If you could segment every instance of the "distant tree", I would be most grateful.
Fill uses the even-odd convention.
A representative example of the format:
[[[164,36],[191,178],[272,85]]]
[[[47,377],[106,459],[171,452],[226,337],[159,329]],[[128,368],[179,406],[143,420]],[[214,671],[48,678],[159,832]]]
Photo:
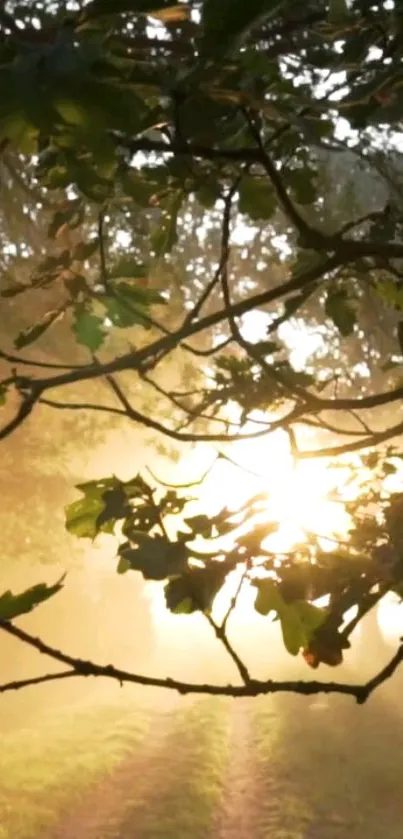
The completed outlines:
[[[286,649],[312,667],[340,665],[354,628],[390,591],[402,596],[403,574],[400,527],[402,494],[388,491],[384,480],[397,470],[401,453],[395,442],[403,434],[401,369],[403,362],[403,221],[400,159],[403,4],[286,0],[175,2],[171,0],[93,0],[87,4],[5,3],[0,12],[0,141],[7,212],[0,233],[3,248],[1,294],[14,346],[0,351],[5,370],[0,386],[4,417],[0,439],[9,438],[37,408],[119,416],[179,445],[209,442],[226,446],[217,458],[230,458],[230,443],[283,431],[295,461],[352,455],[351,474],[359,483],[353,499],[341,489],[339,499],[351,517],[351,531],[335,550],[324,550],[319,535],[311,534],[290,553],[267,548],[265,540],[276,530],[277,521],[262,521],[266,503],[259,494],[236,511],[225,507],[215,515],[186,513],[190,487],[169,487],[138,474],[126,482],[114,476],[79,484],[82,498],[66,508],[67,531],[85,539],[112,532],[119,540],[118,573],[136,570],[147,580],[165,581],[166,606],[174,613],[202,612],[239,671],[241,685],[196,684],[132,673],[79,660],[31,636],[12,621],[58,591],[63,583],[0,596],[0,628],[69,667],[35,681],[92,674],[190,692],[245,696],[284,690],[302,693],[340,692],[363,702],[403,659],[403,648],[365,685],[308,681],[273,682],[254,679],[227,636],[227,625],[244,585],[256,590],[255,610],[279,620]],[[319,346],[300,370],[292,362],[285,330],[297,326],[320,336]],[[211,609],[228,578],[236,573],[240,585],[220,622]],[[265,334],[251,341],[245,328],[258,311],[266,320]],[[315,428],[317,448],[305,448],[304,432]],[[3,685],[2,692],[34,682],[28,679]]]

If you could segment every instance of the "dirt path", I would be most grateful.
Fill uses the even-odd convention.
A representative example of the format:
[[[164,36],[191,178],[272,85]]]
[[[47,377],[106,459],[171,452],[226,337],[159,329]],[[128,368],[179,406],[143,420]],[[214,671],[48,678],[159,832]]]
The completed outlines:
[[[173,712],[156,715],[148,735],[136,753],[106,776],[90,790],[83,791],[82,803],[76,804],[71,812],[61,813],[59,825],[51,830],[48,839],[118,839],[121,835],[121,825],[127,808],[148,806],[147,801],[160,765],[161,756],[172,725]]]
[[[215,816],[211,839],[259,839],[259,811],[263,789],[256,762],[255,744],[251,724],[250,703],[238,701],[232,705],[232,715],[230,737],[230,759],[221,799],[220,805]]]
[[[220,720],[224,721],[225,735],[220,739],[214,727],[214,712],[210,717],[196,706],[193,715],[176,711],[156,714],[145,742],[90,790],[83,790],[82,799],[71,812],[61,813],[58,825],[46,835],[46,839],[269,839],[359,839],[400,838],[403,813],[399,779],[403,768],[401,721],[381,699],[362,709],[341,700],[306,703],[301,714],[301,700],[289,698],[239,701],[226,705]],[[218,747],[219,759],[213,757]]]

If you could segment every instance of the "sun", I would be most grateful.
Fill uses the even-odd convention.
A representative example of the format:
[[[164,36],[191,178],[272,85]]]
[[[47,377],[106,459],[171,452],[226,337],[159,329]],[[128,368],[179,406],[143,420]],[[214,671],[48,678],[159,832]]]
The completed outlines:
[[[277,522],[279,526],[276,534],[270,537],[270,547],[279,551],[289,550],[295,544],[305,540],[307,530],[323,539],[332,541],[332,537],[346,534],[350,520],[343,507],[335,497],[335,491],[339,489],[350,475],[351,471],[348,466],[336,468],[321,459],[296,462],[291,452],[288,436],[280,430],[265,439],[241,441],[233,445],[227,454],[216,465],[201,486],[198,495],[198,505],[209,512],[214,513],[223,506],[235,509],[256,493],[267,492],[265,519]]]
[[[267,494],[265,509],[260,518],[278,523],[278,529],[264,541],[263,546],[275,551],[286,552],[296,544],[306,541],[308,531],[319,537],[325,550],[334,547],[337,538],[346,534],[350,521],[342,505],[334,499],[334,493],[351,473],[348,467],[335,469],[322,460],[309,460],[296,463],[291,452],[288,435],[280,430],[265,438],[239,441],[224,450],[203,482],[192,490],[192,496],[198,496],[190,503],[187,516],[202,512],[212,516],[224,507],[235,510],[258,492]],[[194,480],[204,473],[218,453],[205,445],[195,448],[180,469],[175,471],[175,478],[179,474],[178,484]],[[178,619],[165,608],[162,585],[150,585],[149,595],[156,622],[165,633],[178,626]],[[254,624],[256,619],[253,603],[255,594],[251,587],[245,586],[237,603],[236,622],[247,628]],[[237,572],[231,576],[215,600],[214,612],[224,612],[237,586]],[[201,616],[187,617],[187,631],[196,631]]]
[[[264,546],[274,551],[285,552],[305,541],[308,533],[316,534],[323,550],[330,550],[346,538],[351,521],[343,505],[336,497],[348,480],[349,498],[354,497],[358,490],[358,484],[351,480],[351,465],[341,461],[327,461],[321,458],[297,461],[293,458],[288,435],[279,429],[265,438],[240,441],[219,449],[207,444],[200,444],[188,450],[178,464],[166,463],[159,456],[153,459],[153,471],[165,481],[175,484],[184,484],[196,481],[212,466],[204,481],[188,490],[193,499],[186,510],[186,515],[195,515],[201,512],[213,515],[225,506],[234,510],[254,495],[263,492],[268,496],[263,516],[265,520],[279,523],[276,532],[267,538]],[[175,644],[183,635],[185,623],[187,636],[205,642],[204,618],[199,614],[181,617],[173,614],[165,607],[163,584],[147,582],[145,592],[149,602],[155,626],[159,634],[171,638]],[[386,640],[395,641],[403,634],[403,608],[391,597],[383,600],[379,608],[378,621]],[[125,437],[121,443],[117,440],[94,455],[94,462],[105,471],[111,470],[117,459],[124,464],[122,479],[129,479],[132,474],[132,465],[127,457],[127,441]],[[246,635],[262,620],[253,607],[255,592],[251,587],[245,586],[239,599],[236,612],[236,623]],[[221,613],[229,602],[237,585],[236,571],[216,598],[215,607]],[[398,491],[402,489],[402,474],[387,479],[388,489]],[[142,466],[146,466],[151,452],[142,452]],[[314,434],[308,431],[310,446],[314,445]],[[370,479],[370,473],[356,480]],[[260,419],[267,421],[267,416],[260,415]],[[257,430],[251,426],[243,430]]]

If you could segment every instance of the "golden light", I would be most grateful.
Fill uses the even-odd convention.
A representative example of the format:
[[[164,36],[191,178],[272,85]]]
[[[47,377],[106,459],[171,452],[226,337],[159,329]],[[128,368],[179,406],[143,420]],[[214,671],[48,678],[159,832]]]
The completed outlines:
[[[342,503],[334,499],[334,495],[351,476],[351,469],[342,463],[332,464],[320,458],[294,463],[287,434],[279,431],[253,441],[240,441],[222,449],[222,453],[234,462],[220,458],[201,484],[189,489],[188,493],[193,499],[184,513],[189,516],[202,512],[213,515],[224,507],[235,509],[257,493],[267,493],[267,501],[263,516],[265,520],[278,522],[278,530],[265,540],[264,547],[281,553],[291,550],[294,545],[305,541],[307,531],[318,535],[323,550],[332,550],[346,535],[350,521]],[[137,438],[135,448],[126,436],[117,434],[111,447],[110,442],[96,449],[86,471],[89,478],[113,472],[123,479],[131,478],[134,470],[143,470],[148,464],[160,478],[174,484],[183,484],[198,480],[213,462],[220,450],[206,444],[189,447],[177,464],[163,459]],[[160,636],[177,643],[194,643],[196,639],[204,644],[211,631],[200,614],[182,616],[174,615],[166,609],[162,583],[147,583],[145,592],[150,604],[154,623]],[[381,602],[378,613],[379,625],[386,640],[395,643],[403,633],[403,609],[392,596]],[[238,601],[234,625],[243,633],[251,633],[257,627],[261,632],[263,619],[253,609],[255,590],[245,584]],[[214,603],[215,612],[223,614],[238,584],[239,575],[236,571],[229,579]],[[101,554],[105,568],[110,567],[111,548],[109,541],[98,554],[96,563],[88,557],[93,573],[99,573]],[[387,478],[387,490],[402,491],[402,475]],[[358,482],[371,478],[369,473],[348,484],[349,499],[357,493]],[[245,431],[257,430],[252,423]],[[126,457],[129,449],[134,457]]]
[[[278,522],[278,529],[264,540],[263,547],[278,552],[288,551],[296,544],[306,541],[307,530],[319,536],[324,549],[334,548],[336,537],[345,535],[350,521],[342,505],[330,497],[351,474],[348,467],[335,469],[321,459],[295,463],[290,447],[288,435],[281,430],[267,437],[235,443],[223,452],[224,456],[217,461],[203,482],[190,491],[196,498],[189,506],[186,515],[195,515],[202,512],[212,516],[225,507],[235,510],[257,493],[264,492],[267,496],[264,512],[259,514],[258,521]],[[196,448],[168,480],[177,483],[195,481],[213,461],[217,452],[209,446],[201,445]],[[166,632],[174,631],[179,625],[183,628],[185,619],[172,614],[165,608],[162,585],[157,584],[148,589],[155,621]],[[245,630],[262,621],[253,608],[255,590],[246,584],[239,595],[236,612],[236,624]],[[224,613],[239,583],[239,573],[233,572],[216,599],[213,611],[218,614]],[[200,631],[200,615],[186,618],[186,632]]]

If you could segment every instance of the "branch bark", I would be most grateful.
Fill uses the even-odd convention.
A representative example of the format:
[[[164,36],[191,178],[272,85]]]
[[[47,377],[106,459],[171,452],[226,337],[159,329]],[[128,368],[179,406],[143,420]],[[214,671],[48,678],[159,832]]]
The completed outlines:
[[[0,686],[0,693],[8,691],[21,689],[26,686],[78,676],[87,677],[102,677],[117,680],[120,684],[129,683],[174,690],[183,695],[189,694],[234,697],[253,697],[283,692],[310,696],[321,693],[330,694],[339,694],[355,698],[358,704],[363,704],[379,686],[393,675],[403,659],[403,643],[398,649],[387,665],[365,684],[348,684],[340,682],[329,682],[294,680],[268,680],[264,681],[252,679],[242,685],[228,684],[192,683],[170,678],[150,677],[117,668],[112,665],[101,665],[68,655],[26,632],[10,622],[0,620],[0,629],[54,660],[69,666],[70,670],[49,674],[31,679],[10,682]]]

